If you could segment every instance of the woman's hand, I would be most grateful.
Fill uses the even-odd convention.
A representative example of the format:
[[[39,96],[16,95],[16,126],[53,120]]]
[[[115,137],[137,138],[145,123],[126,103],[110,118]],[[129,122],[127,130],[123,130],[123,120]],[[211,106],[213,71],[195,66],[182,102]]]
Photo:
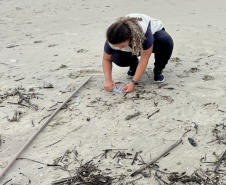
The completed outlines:
[[[105,81],[104,85],[104,89],[108,91],[112,91],[112,87],[115,87],[113,88],[117,89],[117,87],[115,83],[111,80],[107,81]]]
[[[135,84],[132,82],[131,82],[128,84],[124,87],[123,87],[122,91],[128,93],[132,92],[134,89],[135,88]]]

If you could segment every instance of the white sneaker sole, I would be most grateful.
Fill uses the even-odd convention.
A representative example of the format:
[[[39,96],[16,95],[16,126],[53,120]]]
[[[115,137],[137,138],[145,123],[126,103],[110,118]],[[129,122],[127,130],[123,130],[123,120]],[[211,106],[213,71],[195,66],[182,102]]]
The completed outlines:
[[[160,83],[164,82],[164,78],[162,81],[155,81],[154,79],[154,83]]]

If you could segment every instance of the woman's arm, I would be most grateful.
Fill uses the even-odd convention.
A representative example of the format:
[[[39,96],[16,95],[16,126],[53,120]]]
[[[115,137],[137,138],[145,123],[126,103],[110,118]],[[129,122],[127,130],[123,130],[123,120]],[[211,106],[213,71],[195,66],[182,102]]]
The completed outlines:
[[[143,51],[141,54],[141,58],[136,70],[135,76],[134,76],[133,80],[137,82],[139,81],[146,68],[150,57],[152,53],[153,48],[153,44],[152,47],[148,49]],[[132,92],[134,90],[135,86],[136,85],[132,82],[131,82],[125,86],[122,90],[125,92]]]
[[[152,47],[148,49],[143,51],[141,54],[141,58],[136,70],[135,76],[134,76],[133,80],[137,82],[139,81],[142,75],[146,68],[150,57],[152,53],[153,47],[152,45]]]
[[[104,86],[105,90],[110,91],[112,91],[112,87],[114,86],[114,88],[117,88],[115,83],[112,80],[112,55],[107,54],[104,50],[103,59],[103,63],[102,61],[103,68],[105,79],[105,81]]]

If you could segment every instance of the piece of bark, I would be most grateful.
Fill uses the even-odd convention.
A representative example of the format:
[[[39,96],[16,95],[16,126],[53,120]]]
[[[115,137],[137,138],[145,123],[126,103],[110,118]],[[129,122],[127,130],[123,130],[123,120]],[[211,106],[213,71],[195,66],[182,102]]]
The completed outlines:
[[[140,115],[142,113],[138,111],[138,112],[133,113],[135,114],[127,115],[125,119],[128,120],[129,120],[135,117]]]

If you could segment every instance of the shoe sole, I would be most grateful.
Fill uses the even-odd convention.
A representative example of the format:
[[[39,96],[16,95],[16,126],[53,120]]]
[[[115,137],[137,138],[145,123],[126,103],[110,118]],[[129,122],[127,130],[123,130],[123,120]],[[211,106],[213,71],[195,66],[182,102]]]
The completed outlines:
[[[131,76],[133,75],[128,75],[127,73],[127,77],[133,77],[135,75]]]
[[[164,82],[164,78],[162,81],[155,81],[154,79],[154,83],[160,83]]]

